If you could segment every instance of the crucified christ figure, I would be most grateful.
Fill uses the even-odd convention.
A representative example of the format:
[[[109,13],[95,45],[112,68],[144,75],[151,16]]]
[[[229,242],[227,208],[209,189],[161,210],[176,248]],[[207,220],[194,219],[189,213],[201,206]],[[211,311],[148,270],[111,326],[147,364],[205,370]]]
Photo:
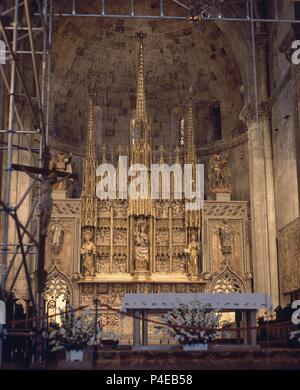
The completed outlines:
[[[53,204],[52,196],[53,186],[56,184],[66,180],[73,174],[71,173],[61,178],[58,178],[58,174],[55,170],[51,171],[46,175],[42,175],[42,177],[39,177],[31,173],[23,167],[22,171],[26,172],[29,176],[35,180],[39,181],[41,183],[40,192],[39,210],[40,214],[40,231],[41,235],[46,236],[47,234],[47,230],[50,220],[52,212]]]

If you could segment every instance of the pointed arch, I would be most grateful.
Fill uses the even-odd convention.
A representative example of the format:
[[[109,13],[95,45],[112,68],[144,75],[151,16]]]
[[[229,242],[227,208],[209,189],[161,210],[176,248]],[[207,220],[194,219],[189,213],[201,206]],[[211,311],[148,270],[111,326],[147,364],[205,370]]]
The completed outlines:
[[[53,300],[55,301],[62,298],[67,301],[71,303],[73,300],[73,289],[72,284],[68,277],[64,273],[60,272],[56,266],[48,274],[45,287],[44,295],[45,301]]]
[[[241,278],[235,273],[231,270],[229,266],[226,266],[226,268],[216,275],[212,282],[210,287],[210,291],[213,293],[242,293],[246,292],[246,289],[244,284]]]

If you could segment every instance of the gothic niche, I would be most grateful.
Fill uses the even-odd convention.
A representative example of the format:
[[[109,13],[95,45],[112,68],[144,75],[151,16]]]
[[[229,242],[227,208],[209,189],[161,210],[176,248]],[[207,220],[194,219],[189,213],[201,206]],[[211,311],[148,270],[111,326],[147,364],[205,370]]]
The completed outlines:
[[[96,246],[92,240],[92,236],[91,232],[87,231],[83,233],[83,242],[81,247],[82,265],[82,272],[84,276],[95,276],[96,272]]]
[[[149,246],[150,242],[149,238],[149,234],[147,231],[147,219],[142,217],[135,220],[134,241],[133,259],[134,269],[134,273],[145,273],[149,272]]]
[[[211,292],[216,293],[241,293],[245,292],[245,288],[241,279],[234,273],[233,273],[229,267],[226,267],[221,273],[216,276],[212,283],[210,288]]]
[[[46,304],[47,315],[53,315],[58,314],[66,309],[66,305],[72,302],[72,287],[70,282],[66,276],[62,273],[55,267],[52,271],[48,276],[46,283],[44,294],[44,297]],[[59,316],[55,316],[53,319],[54,321],[59,322]]]

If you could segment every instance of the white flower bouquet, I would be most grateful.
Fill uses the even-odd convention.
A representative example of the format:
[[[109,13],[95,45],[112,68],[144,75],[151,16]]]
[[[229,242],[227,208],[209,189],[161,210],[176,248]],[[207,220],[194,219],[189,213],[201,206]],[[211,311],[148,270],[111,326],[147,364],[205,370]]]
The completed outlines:
[[[51,329],[49,337],[51,346],[53,351],[63,348],[69,351],[72,350],[83,350],[89,345],[97,345],[101,344],[102,334],[99,324],[95,325],[95,319],[86,308],[80,315],[75,316],[74,312],[70,314],[61,313],[61,324],[54,327]]]
[[[200,302],[194,301],[188,304],[182,304],[177,308],[166,314],[162,317],[162,321],[166,323],[167,328],[166,329],[167,335],[175,337],[183,345],[197,344],[200,343],[205,344],[217,337],[221,333],[218,329],[220,326],[220,318],[221,314],[214,310],[208,305],[204,305]]]

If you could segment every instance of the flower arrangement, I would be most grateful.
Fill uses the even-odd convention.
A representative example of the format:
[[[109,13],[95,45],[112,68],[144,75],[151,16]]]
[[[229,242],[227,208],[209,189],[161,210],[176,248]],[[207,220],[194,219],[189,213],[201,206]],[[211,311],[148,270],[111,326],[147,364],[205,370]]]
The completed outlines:
[[[70,314],[61,313],[61,325],[56,324],[51,326],[52,329],[49,336],[52,351],[64,348],[68,351],[75,350],[83,350],[89,345],[97,345],[101,344],[102,333],[98,323],[95,328],[95,320],[87,308],[79,315],[75,316],[74,312]]]
[[[217,330],[220,325],[220,318],[221,314],[210,308],[210,305],[204,305],[198,301],[194,301],[188,304],[180,304],[178,308],[171,311],[164,315],[162,319],[167,325],[166,331],[168,335],[176,338],[182,345],[201,344],[206,344],[215,338],[221,333]]]

